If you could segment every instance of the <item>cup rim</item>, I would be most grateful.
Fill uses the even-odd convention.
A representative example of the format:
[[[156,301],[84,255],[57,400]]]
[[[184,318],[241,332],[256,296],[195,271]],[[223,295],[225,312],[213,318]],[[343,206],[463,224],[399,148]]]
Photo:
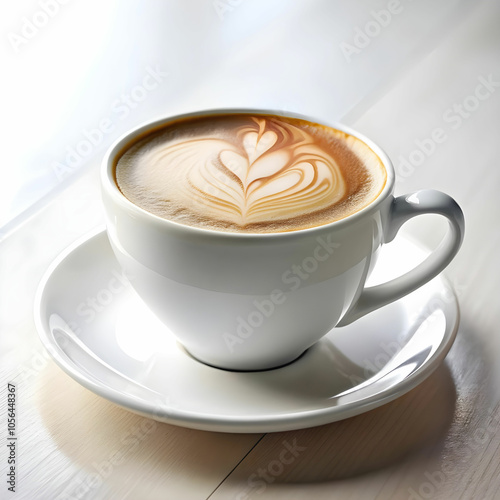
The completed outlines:
[[[121,209],[126,211],[135,218],[139,218],[147,223],[192,235],[207,236],[223,239],[240,239],[244,240],[277,238],[283,239],[330,230],[341,229],[361,219],[375,211],[393,191],[395,180],[395,171],[391,160],[384,150],[373,141],[350,127],[338,122],[331,122],[298,113],[278,110],[253,108],[215,108],[183,113],[147,121],[121,135],[108,149],[103,159],[101,171],[101,187]],[[373,151],[381,161],[386,171],[387,176],[385,185],[376,198],[360,210],[341,219],[317,226],[289,231],[262,233],[224,231],[188,225],[162,218],[138,206],[128,199],[120,190],[115,180],[114,172],[115,156],[124,149],[125,145],[138,136],[153,128],[157,128],[174,121],[190,118],[221,114],[265,114],[305,120],[314,123],[318,123],[353,136],[361,141]]]

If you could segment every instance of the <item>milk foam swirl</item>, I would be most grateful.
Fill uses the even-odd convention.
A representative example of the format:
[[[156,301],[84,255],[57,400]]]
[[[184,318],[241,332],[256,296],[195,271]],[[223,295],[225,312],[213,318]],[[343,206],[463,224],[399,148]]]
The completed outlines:
[[[136,165],[136,178],[140,178],[145,191],[175,206],[179,211],[188,210],[206,218],[233,223],[241,227],[251,224],[293,218],[329,207],[343,198],[346,192],[346,182],[335,159],[322,148],[307,131],[291,124],[262,117],[249,116],[247,121],[226,137],[199,136],[192,138],[188,137],[152,146],[142,154]]]

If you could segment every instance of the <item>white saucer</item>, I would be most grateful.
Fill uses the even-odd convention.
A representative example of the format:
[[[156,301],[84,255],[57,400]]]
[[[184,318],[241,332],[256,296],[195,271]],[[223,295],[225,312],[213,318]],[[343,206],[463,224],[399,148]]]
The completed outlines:
[[[35,317],[41,340],[58,365],[72,377],[90,390],[130,410],[163,422],[205,430],[229,432],[272,432],[315,426],[343,419],[377,407],[404,394],[428,377],[446,355],[454,340],[458,324],[458,305],[450,285],[440,276],[405,298],[371,314],[344,328],[335,329],[293,363],[273,370],[258,372],[231,372],[204,365],[191,357],[147,308],[123,278],[113,255],[105,231],[101,230],[71,245],[50,267],[39,286],[35,306]],[[401,235],[396,242],[384,247],[370,284],[396,276],[422,259],[425,252]]]

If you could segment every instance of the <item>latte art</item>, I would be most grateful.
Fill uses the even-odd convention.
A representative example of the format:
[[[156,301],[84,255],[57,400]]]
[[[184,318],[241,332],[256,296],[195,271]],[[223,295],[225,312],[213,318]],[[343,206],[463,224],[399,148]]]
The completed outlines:
[[[186,206],[204,216],[227,221],[241,226],[294,217],[327,207],[341,199],[346,190],[342,174],[334,159],[316,145],[310,135],[294,126],[287,124],[275,124],[263,118],[251,118],[251,122],[236,131],[237,142],[212,138],[197,138],[166,145],[159,145],[146,153],[138,166],[138,172],[148,189],[158,192],[176,204]],[[158,172],[168,172],[168,176],[160,177]],[[155,165],[154,169],[148,168],[147,165]]]
[[[379,192],[381,187],[369,182],[374,173],[363,168],[368,148],[354,138],[336,131],[302,121],[262,115],[222,115],[182,121],[155,132],[134,144],[119,158],[116,171],[117,182],[124,195],[141,207],[165,218],[191,225],[238,231],[292,230],[312,226],[310,219],[329,211],[335,221],[335,208],[343,204],[352,205],[364,191],[372,195],[373,187]],[[382,166],[378,166],[378,175],[381,179]]]

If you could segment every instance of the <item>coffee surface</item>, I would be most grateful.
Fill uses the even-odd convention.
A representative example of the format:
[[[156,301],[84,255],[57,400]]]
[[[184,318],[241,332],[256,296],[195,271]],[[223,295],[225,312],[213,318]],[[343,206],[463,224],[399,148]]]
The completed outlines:
[[[196,117],[174,121],[152,130],[131,142],[118,157],[115,172],[117,185],[125,197],[138,206],[160,217],[186,225],[222,231],[251,232],[278,232],[298,230],[321,225],[344,218],[364,208],[378,196],[386,183],[386,171],[380,159],[369,147],[357,138],[332,128],[298,119],[256,114],[227,114]]]

